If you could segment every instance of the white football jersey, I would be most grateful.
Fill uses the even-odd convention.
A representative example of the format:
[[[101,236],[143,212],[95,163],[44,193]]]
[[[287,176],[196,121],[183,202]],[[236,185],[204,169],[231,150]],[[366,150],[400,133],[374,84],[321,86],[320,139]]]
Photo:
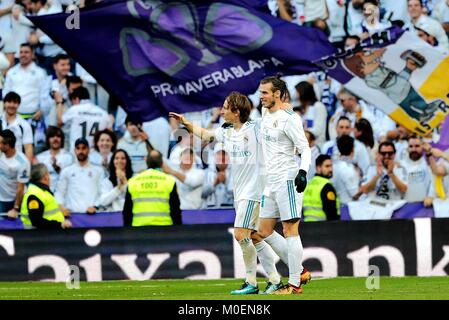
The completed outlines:
[[[301,119],[296,113],[289,109],[287,110],[278,110],[272,113],[266,111],[261,123],[261,137],[263,154],[265,161],[267,176],[267,185],[276,184],[288,180],[294,180],[300,168],[307,172],[311,162],[311,153],[309,145],[305,135]],[[301,164],[299,169],[294,157],[296,149],[301,155]]]
[[[8,201],[12,201],[16,198],[17,184],[18,182],[22,183],[26,183],[29,181],[30,173],[30,163],[27,158],[23,153],[17,152],[12,158],[7,158],[4,153],[0,152],[0,201],[6,202]]]
[[[260,201],[264,184],[264,179],[263,155],[259,137],[260,125],[260,118],[257,121],[246,121],[238,131],[232,125],[226,128],[220,127],[215,130],[216,141],[224,143],[224,149],[229,155],[232,167],[232,176],[234,183],[234,201],[244,200],[249,200]]]
[[[91,148],[93,147],[93,138],[96,132],[110,127],[110,119],[108,113],[101,108],[88,101],[83,100],[80,104],[71,107],[63,114],[62,119],[63,123],[69,125],[70,129],[70,150],[74,149],[75,141],[79,138],[83,137],[87,139]]]

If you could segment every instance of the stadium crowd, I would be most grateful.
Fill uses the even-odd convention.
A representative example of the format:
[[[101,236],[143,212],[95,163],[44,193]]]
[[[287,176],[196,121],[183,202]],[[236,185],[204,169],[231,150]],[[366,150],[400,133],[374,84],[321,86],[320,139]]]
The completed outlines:
[[[5,0],[0,3],[0,63],[3,106],[0,121],[0,211],[13,218],[19,214],[21,201],[29,178],[31,164],[44,163],[50,174],[50,189],[67,217],[72,212],[122,211],[124,205],[127,182],[132,176],[147,169],[147,155],[153,149],[160,150],[164,159],[162,170],[175,178],[182,209],[232,208],[234,204],[229,156],[220,143],[203,143],[174,119],[160,118],[144,123],[128,117],[125,112],[97,81],[40,30],[35,28],[25,15],[41,15],[62,12],[73,2],[69,0]],[[339,206],[366,200],[421,202],[429,208],[436,197],[443,198],[449,189],[449,151],[430,147],[430,142],[438,142],[440,128],[436,128],[428,137],[417,137],[393,121],[377,106],[369,104],[323,72],[316,72],[305,75],[283,77],[290,90],[290,104],[301,117],[312,152],[312,164],[308,174],[309,183],[317,174],[330,184],[322,198],[328,220],[339,219]],[[272,14],[297,24],[322,29],[337,47],[344,49],[352,47],[373,33],[393,25],[411,30],[443,53],[449,53],[449,0],[402,0],[390,1],[362,0],[268,0]],[[223,125],[219,105],[207,110],[183,114],[192,122],[211,131]],[[262,117],[259,92],[248,96],[253,104],[251,119]],[[79,137],[87,139],[90,148],[76,148]],[[93,1],[74,2],[81,7]],[[443,177],[443,189],[439,186]]]

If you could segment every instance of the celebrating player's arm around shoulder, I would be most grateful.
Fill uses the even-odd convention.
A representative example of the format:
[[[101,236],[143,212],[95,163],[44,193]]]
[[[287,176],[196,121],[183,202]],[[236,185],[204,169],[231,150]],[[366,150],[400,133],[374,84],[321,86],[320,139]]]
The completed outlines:
[[[263,184],[261,178],[260,165],[262,157],[262,152],[258,137],[259,127],[258,122],[250,121],[251,104],[247,96],[237,92],[231,92],[224,101],[220,114],[225,119],[225,124],[221,127],[212,132],[193,124],[180,114],[170,112],[170,115],[184,125],[191,132],[205,141],[211,142],[216,141],[224,144],[224,150],[228,153],[232,167],[233,184],[236,215],[234,226],[234,235],[242,250],[246,271],[246,278],[241,288],[230,293],[232,294],[256,294],[259,290],[256,278],[257,262],[258,257],[269,277],[266,293],[270,293],[279,288],[280,278],[275,266],[275,258],[267,244],[256,234],[259,216],[260,204]]]

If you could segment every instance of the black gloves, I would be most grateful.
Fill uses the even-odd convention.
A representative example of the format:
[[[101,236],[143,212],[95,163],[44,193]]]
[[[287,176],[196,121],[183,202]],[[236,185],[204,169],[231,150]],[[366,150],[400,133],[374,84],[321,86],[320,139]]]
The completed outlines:
[[[307,177],[306,179],[307,174],[305,170],[300,169],[295,179],[295,183],[296,189],[298,193],[302,193],[305,189],[307,185]]]

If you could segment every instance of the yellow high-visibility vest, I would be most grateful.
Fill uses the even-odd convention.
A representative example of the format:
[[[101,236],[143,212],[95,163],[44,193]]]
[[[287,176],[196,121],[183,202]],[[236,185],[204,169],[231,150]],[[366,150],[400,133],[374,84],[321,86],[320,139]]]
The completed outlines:
[[[59,207],[58,203],[54,197],[49,191],[42,189],[35,185],[30,183],[27,191],[24,196],[21,206],[21,219],[23,224],[26,229],[32,226],[28,210],[27,203],[29,196],[34,195],[43,203],[44,207],[44,211],[43,218],[48,220],[60,222],[62,223],[65,219],[65,218]]]
[[[323,205],[321,197],[321,192],[325,185],[331,181],[326,178],[319,176],[314,176],[312,180],[308,184],[304,192],[303,203],[303,211],[304,221],[326,221],[326,215],[323,209]],[[337,214],[340,215],[340,205],[339,200],[337,195],[336,195]]]
[[[160,171],[152,169],[149,169],[135,176],[128,181],[128,192],[130,193],[133,203],[133,215],[132,226],[141,226],[156,225],[160,226],[173,225],[172,219],[170,215],[170,207],[169,203],[170,195],[176,182],[174,178]]]

